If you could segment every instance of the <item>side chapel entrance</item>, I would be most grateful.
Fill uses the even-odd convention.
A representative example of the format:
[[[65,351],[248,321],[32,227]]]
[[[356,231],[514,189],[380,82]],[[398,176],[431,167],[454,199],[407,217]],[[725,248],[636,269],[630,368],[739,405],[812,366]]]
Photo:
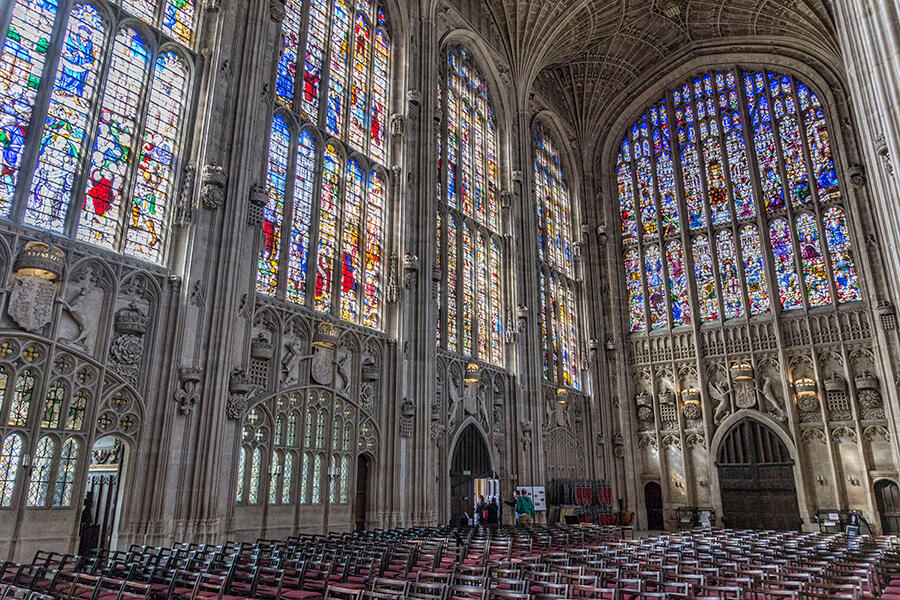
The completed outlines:
[[[474,479],[490,478],[492,474],[492,468],[490,455],[488,447],[482,435],[474,425],[470,424],[464,430],[457,441],[452,457],[450,476],[451,504],[450,502],[451,518],[454,523],[459,523],[467,516],[472,517],[475,500]]]
[[[113,550],[117,537],[120,502],[121,495],[120,490],[121,477],[125,467],[126,449],[122,441],[113,436],[107,436],[96,440],[91,451],[86,490],[81,518],[80,531],[79,554],[84,555],[100,549]]]

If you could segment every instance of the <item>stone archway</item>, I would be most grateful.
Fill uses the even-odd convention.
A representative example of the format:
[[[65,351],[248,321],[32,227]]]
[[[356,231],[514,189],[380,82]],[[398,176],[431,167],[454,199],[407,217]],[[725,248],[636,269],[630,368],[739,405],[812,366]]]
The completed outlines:
[[[484,436],[474,423],[470,423],[462,431],[458,437],[451,455],[450,480],[450,500],[451,520],[457,524],[467,515],[471,517],[474,503],[474,480],[480,478],[490,478],[493,472],[492,462],[488,443]]]
[[[729,428],[719,444],[716,457],[723,512],[722,519],[726,526],[732,528],[794,530],[799,529],[800,517],[793,467],[794,463],[789,450],[776,432],[759,420],[748,417],[738,421]]]

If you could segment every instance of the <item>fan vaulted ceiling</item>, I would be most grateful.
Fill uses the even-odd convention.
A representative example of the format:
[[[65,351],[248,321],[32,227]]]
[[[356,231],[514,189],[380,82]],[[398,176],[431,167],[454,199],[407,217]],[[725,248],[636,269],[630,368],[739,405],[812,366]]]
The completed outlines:
[[[532,86],[568,120],[582,145],[592,147],[627,103],[654,74],[662,73],[691,52],[707,46],[733,43],[740,48],[750,48],[754,45],[775,43],[815,56],[838,57],[838,50],[835,30],[827,0],[481,0],[480,11],[487,11],[492,30],[484,32],[496,49],[507,57],[514,78],[528,89]]]

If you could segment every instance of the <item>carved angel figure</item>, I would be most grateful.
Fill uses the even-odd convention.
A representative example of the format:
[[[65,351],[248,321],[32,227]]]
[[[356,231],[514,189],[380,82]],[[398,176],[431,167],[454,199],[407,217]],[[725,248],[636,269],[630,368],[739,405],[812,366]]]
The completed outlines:
[[[765,401],[766,407],[776,420],[781,421],[785,419],[785,413],[780,400],[775,393],[774,386],[770,378],[763,376],[761,379],[762,383],[762,387],[758,390],[761,396]]]
[[[726,389],[724,384],[716,382],[709,382],[709,391],[716,402],[714,409],[713,421],[717,425],[730,413],[730,397],[731,389]]]

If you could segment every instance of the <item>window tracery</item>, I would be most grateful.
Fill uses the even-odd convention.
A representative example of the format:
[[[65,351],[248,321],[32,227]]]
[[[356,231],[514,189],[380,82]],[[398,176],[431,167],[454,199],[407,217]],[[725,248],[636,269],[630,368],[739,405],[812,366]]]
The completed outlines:
[[[389,28],[383,10],[374,4],[350,3],[343,0],[314,0],[308,3],[287,1],[282,28],[282,50],[275,72],[276,110],[272,117],[265,177],[268,199],[264,212],[263,243],[258,262],[257,292],[286,299],[367,327],[381,328],[387,217],[386,173],[382,167],[387,157],[386,119],[392,54]],[[302,51],[305,61],[298,63]]]
[[[237,469],[235,499],[237,504],[250,505],[266,501],[270,504],[319,504],[323,502],[346,505],[350,500],[349,492],[353,487],[352,459],[360,451],[372,451],[375,445],[373,428],[370,420],[366,420],[364,429],[356,425],[364,418],[365,412],[348,400],[323,387],[280,393],[259,403],[244,416]],[[276,435],[278,422],[290,424],[281,436]],[[259,497],[259,490],[267,490],[267,496]],[[301,435],[293,435],[294,426],[298,428]],[[295,492],[294,481],[300,481]]]
[[[440,299],[437,306],[440,311],[437,340],[439,346],[499,366],[503,361],[502,342],[504,335],[503,310],[504,305],[503,274],[505,267],[505,244],[501,236],[498,200],[500,191],[499,172],[497,164],[497,124],[484,79],[469,53],[461,46],[447,48],[438,94],[442,125],[438,147],[438,175],[440,199],[436,215],[439,265],[443,266]]]
[[[578,315],[575,299],[577,294],[573,256],[573,218],[567,181],[563,173],[560,157],[552,136],[541,123],[534,130],[534,144],[535,207],[537,212],[540,272],[542,294],[541,317],[542,345],[544,376],[547,380],[577,389],[581,389]]]
[[[15,0],[7,22],[0,22],[0,29],[7,32],[0,60],[0,102],[7,117],[0,125],[2,176],[0,183],[0,216],[153,262],[162,263],[186,135],[183,125],[189,107],[194,11],[193,0],[125,0],[121,11],[108,0],[81,2],[40,2],[36,0]]]
[[[633,124],[620,146],[616,171],[630,331],[647,331],[690,324],[692,316],[704,322],[753,317],[771,312],[771,296],[783,311],[814,308],[862,299],[837,175],[824,109],[815,92],[791,75],[766,71],[727,70],[699,75],[669,91]],[[683,278],[684,270],[693,271],[693,278]],[[697,298],[692,303],[690,280]],[[769,281],[767,270],[774,274],[774,281]]]

